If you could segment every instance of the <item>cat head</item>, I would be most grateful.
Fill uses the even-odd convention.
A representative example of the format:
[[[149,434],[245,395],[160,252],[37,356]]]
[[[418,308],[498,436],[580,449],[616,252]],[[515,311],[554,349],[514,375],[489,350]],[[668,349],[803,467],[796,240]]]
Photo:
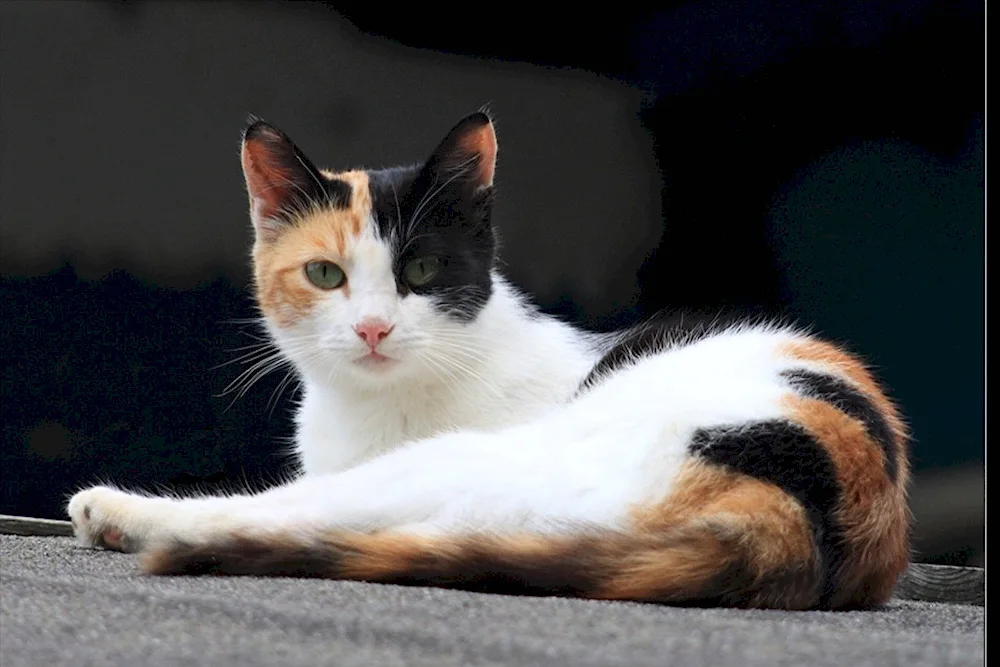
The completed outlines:
[[[468,332],[491,296],[496,242],[490,219],[497,143],[491,118],[480,112],[466,117],[453,128],[422,165],[389,169],[333,172],[317,169],[284,132],[262,121],[253,121],[244,133],[241,155],[255,236],[253,256],[257,301],[276,343],[302,371],[331,379],[346,376],[375,387],[407,377],[446,375],[469,360]]]

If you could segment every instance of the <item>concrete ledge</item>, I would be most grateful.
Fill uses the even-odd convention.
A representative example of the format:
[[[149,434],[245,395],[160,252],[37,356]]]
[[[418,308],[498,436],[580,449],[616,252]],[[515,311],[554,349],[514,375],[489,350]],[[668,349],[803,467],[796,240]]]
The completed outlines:
[[[63,521],[13,516],[0,514],[0,534],[31,536],[68,536],[72,537],[74,533],[72,525],[69,521]]]

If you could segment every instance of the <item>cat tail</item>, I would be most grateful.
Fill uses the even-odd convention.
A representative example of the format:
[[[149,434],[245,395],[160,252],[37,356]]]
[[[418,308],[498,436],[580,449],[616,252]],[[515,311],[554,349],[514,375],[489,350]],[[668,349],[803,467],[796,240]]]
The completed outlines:
[[[434,537],[401,532],[361,533],[331,530],[310,536],[294,530],[259,533],[232,533],[204,543],[175,543],[157,546],[141,556],[144,569],[152,574],[288,576],[354,580],[409,585],[419,585],[508,594],[647,601],[677,604],[752,607],[804,608],[815,606],[821,573],[809,534],[791,536],[780,515],[767,517],[767,508],[755,505],[751,514],[702,516],[673,525],[662,525],[663,511],[654,511],[642,528],[628,532],[596,531],[572,535],[521,534],[515,535],[472,534]]]
[[[200,544],[173,543],[142,554],[143,568],[152,574],[289,576],[355,580],[429,586],[522,595],[717,603],[722,596],[737,594],[750,583],[734,575],[733,541],[708,528],[689,527],[666,536],[596,533],[573,536],[549,536],[530,534],[511,536],[478,534],[452,537],[426,537],[397,533],[361,534],[336,531],[312,538],[289,532],[266,535],[231,535],[216,542]]]

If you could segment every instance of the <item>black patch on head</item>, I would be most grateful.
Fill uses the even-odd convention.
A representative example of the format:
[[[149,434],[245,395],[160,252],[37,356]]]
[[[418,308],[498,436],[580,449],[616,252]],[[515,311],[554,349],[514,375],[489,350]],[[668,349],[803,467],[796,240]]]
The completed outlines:
[[[345,181],[336,178],[328,179],[320,175],[324,180],[324,187],[325,193],[322,199],[318,203],[330,208],[341,209],[345,209],[349,208],[352,197],[352,186]]]
[[[833,463],[825,449],[800,426],[786,421],[773,420],[742,425],[724,426],[696,430],[688,448],[693,456],[775,485],[798,500],[806,511],[821,562],[823,582],[820,605],[828,605],[837,589],[848,546],[836,516],[842,493]]]
[[[453,145],[448,142],[466,124],[475,125],[479,120],[476,114],[461,122],[427,162],[421,165],[368,172],[374,217],[380,237],[393,242],[394,268],[399,294],[404,297],[411,292],[432,297],[437,309],[460,321],[473,321],[492,294],[491,270],[495,262],[496,242],[491,222],[493,191],[492,185],[481,185],[474,182],[472,168],[476,166],[475,156],[456,163]],[[440,270],[430,282],[421,286],[409,285],[405,278],[403,269],[410,260],[432,256],[440,261]]]
[[[869,436],[878,443],[884,455],[886,473],[890,480],[895,481],[898,475],[898,463],[894,446],[894,436],[885,417],[865,395],[840,379],[829,375],[803,370],[788,370],[781,373],[799,394],[829,403],[845,414],[863,424]]]

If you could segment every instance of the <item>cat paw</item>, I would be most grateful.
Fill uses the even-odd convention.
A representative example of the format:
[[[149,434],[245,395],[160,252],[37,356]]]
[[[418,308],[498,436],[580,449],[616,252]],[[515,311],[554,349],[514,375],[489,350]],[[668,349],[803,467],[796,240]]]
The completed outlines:
[[[78,543],[87,547],[97,547],[129,553],[141,550],[148,539],[149,512],[151,499],[110,488],[98,486],[77,493],[69,500],[68,511]]]

